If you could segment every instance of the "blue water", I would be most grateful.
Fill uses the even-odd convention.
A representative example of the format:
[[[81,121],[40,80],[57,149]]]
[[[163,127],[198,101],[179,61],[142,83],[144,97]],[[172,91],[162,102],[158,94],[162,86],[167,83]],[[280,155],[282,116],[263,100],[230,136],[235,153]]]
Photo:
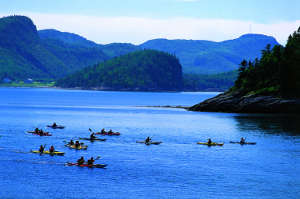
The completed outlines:
[[[20,88],[0,88],[0,199],[7,199],[63,199],[126,198],[130,199],[137,198],[179,198],[300,198],[300,118],[296,116],[255,115],[241,114],[189,112],[181,109],[142,107],[160,105],[193,105],[218,93],[153,93],[131,92],[110,92]],[[108,137],[106,142],[85,143],[89,146],[87,151],[75,151],[64,147],[64,141],[74,138],[89,136],[89,127],[95,131],[104,128],[122,132],[120,137]],[[65,162],[75,162],[81,155],[86,158],[102,156],[96,163],[108,164],[107,169],[94,169],[63,166]],[[46,148],[53,144],[57,150],[66,152],[65,156],[48,156],[29,153],[30,149],[37,149],[42,144],[46,144]],[[36,127],[51,131],[53,137],[39,137],[25,132]],[[207,138],[225,143],[223,147],[209,147],[195,144],[199,141],[205,142]],[[135,140],[142,140],[149,136],[155,141],[164,141],[161,145],[146,146],[142,144],[137,144]],[[258,142],[253,146],[242,146],[228,143],[232,140],[238,141],[242,137],[246,137],[248,141]],[[63,130],[52,130],[44,127],[54,121],[67,127]]]

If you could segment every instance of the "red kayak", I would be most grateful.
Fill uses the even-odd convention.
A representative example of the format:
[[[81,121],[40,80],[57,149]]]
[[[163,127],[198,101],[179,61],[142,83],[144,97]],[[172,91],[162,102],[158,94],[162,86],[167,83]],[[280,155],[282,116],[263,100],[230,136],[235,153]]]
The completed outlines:
[[[118,136],[121,134],[118,132],[97,132],[94,134],[101,135],[105,135],[114,136]]]
[[[51,136],[53,135],[48,132],[38,133],[34,131],[27,131],[27,133],[30,133],[41,136]]]
[[[104,168],[108,165],[104,164],[96,164],[92,165],[84,164],[80,165],[77,163],[70,163],[68,162],[64,165],[69,166],[77,166],[81,167],[96,168]]]

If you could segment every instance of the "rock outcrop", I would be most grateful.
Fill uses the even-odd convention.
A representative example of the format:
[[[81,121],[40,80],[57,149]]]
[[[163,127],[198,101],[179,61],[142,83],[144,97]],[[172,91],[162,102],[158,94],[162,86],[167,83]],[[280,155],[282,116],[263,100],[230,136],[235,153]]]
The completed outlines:
[[[257,95],[247,95],[245,96],[238,92],[226,92],[213,98],[204,101],[189,108],[188,110],[192,111],[215,112],[225,112],[246,113],[300,113],[300,99],[283,99],[278,97]]]

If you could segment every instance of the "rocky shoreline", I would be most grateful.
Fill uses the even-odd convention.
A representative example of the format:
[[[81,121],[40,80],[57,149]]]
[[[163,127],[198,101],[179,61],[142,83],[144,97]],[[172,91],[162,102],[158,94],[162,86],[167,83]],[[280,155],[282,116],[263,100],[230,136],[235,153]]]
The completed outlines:
[[[225,92],[213,98],[211,98],[200,103],[190,107],[188,110],[192,111],[213,112],[222,112],[245,113],[300,113],[300,99],[285,99],[277,97],[270,96],[254,95],[248,95],[246,96],[242,95],[238,92]]]

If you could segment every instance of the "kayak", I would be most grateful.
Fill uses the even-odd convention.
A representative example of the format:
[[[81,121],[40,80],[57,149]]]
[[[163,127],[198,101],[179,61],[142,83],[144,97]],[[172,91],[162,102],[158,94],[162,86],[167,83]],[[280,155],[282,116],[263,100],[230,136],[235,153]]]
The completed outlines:
[[[64,146],[66,146],[72,149],[81,150],[81,149],[85,150],[89,147],[86,145],[81,145],[78,147],[77,148],[74,143],[74,145],[67,144]]]
[[[81,140],[88,140],[92,142],[95,141],[106,141],[106,139],[96,138],[93,139],[89,138],[78,138]]]
[[[53,135],[48,132],[43,132],[43,134],[36,133],[35,131],[27,131],[27,133],[29,133],[41,136],[51,136]]]
[[[162,143],[163,142],[155,142],[149,141],[151,142],[140,141],[136,141],[136,143],[140,143],[148,145],[153,145],[151,144],[158,145]]]
[[[81,167],[96,168],[104,168],[108,165],[106,164],[96,164],[92,165],[84,164],[80,165],[77,163],[70,163],[68,162],[64,165],[69,166],[77,166]]]
[[[47,125],[47,127],[54,129],[64,129],[65,127],[66,126],[59,125],[55,126],[51,125]]]
[[[41,152],[37,150],[33,150],[30,152],[35,153],[44,154],[55,155],[61,155],[62,156],[66,153],[57,151],[52,152],[52,153],[48,151],[44,151],[41,153]]]
[[[103,135],[114,136],[118,136],[121,134],[118,132],[111,132],[113,133],[105,132],[96,132],[95,134],[99,135]]]
[[[231,144],[235,144],[246,145],[256,145],[256,142],[247,142],[243,143],[239,142],[230,141]]]
[[[197,144],[211,146],[222,146],[225,144],[223,143],[217,143],[213,142],[209,144],[210,143],[204,142],[197,142]]]

